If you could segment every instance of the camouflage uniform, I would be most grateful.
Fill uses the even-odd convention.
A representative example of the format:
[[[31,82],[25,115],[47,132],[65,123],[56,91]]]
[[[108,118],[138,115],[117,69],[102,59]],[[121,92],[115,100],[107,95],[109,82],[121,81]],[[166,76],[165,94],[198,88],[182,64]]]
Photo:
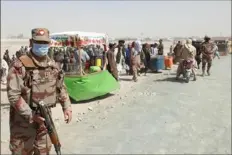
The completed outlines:
[[[158,51],[158,55],[163,55],[164,51],[164,46],[162,42],[162,39],[159,40]]]
[[[201,47],[202,59],[202,74],[204,77],[206,66],[207,63],[207,72],[209,76],[210,74],[210,69],[212,65],[212,61],[214,56],[214,44],[211,42],[204,42]]]
[[[49,137],[45,130],[43,130],[39,127],[37,123],[33,121],[33,116],[39,113],[37,109],[37,105],[32,101],[36,101],[43,100],[50,108],[55,107],[57,102],[61,103],[63,110],[71,109],[71,105],[67,91],[63,81],[64,76],[61,70],[56,63],[47,56],[45,60],[41,62],[36,59],[31,52],[27,55],[24,55],[14,61],[12,65],[9,70],[9,73],[7,79],[7,92],[10,103],[10,149],[13,155],[19,155],[23,154],[28,155],[34,154],[39,155],[43,155],[48,154],[51,149],[51,142]],[[48,37],[49,33],[47,29],[33,29],[32,34],[35,39],[42,39]],[[38,33],[42,34],[37,38]],[[39,31],[44,31],[45,33]]]

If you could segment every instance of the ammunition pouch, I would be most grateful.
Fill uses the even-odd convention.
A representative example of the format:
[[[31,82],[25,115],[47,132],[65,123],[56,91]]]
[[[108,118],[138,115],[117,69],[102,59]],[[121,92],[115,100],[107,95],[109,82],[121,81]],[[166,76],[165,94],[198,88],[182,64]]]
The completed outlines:
[[[26,72],[26,74],[24,78],[24,85],[30,89],[30,90],[27,95],[27,102],[31,108],[31,109],[36,111],[38,107],[38,103],[37,102],[41,100],[44,100],[48,107],[52,108],[56,106],[57,100],[57,77],[53,73],[54,69],[57,69],[53,66],[49,66],[43,67],[36,65],[36,64],[30,56],[31,55],[24,55],[19,58],[25,68]],[[56,88],[53,87],[56,86]]]

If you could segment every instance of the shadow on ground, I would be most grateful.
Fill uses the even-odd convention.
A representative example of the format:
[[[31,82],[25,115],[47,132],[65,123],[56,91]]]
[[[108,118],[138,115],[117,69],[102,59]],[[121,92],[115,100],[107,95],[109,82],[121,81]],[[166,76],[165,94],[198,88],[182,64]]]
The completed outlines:
[[[185,83],[185,81],[180,78],[181,79],[176,80],[176,77],[166,77],[168,78],[154,80],[154,82],[172,82],[181,83]]]
[[[157,72],[157,71],[152,70],[148,70],[147,73],[158,74],[162,74],[166,71],[165,70]]]
[[[99,100],[105,99],[114,95],[115,94],[108,93],[108,94],[94,98],[92,99],[80,101],[76,101],[70,97],[71,103],[74,104],[85,104],[91,102],[93,102]]]
[[[120,81],[132,81],[132,78],[120,78]]]

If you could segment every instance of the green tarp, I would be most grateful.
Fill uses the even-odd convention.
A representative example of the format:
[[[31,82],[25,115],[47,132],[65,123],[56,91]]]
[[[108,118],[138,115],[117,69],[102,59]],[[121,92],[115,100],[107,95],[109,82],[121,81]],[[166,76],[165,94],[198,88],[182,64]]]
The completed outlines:
[[[82,77],[73,75],[66,75],[64,79],[65,84],[67,88],[69,95],[73,100],[77,102],[80,101],[92,99],[106,94],[118,89],[119,89],[120,85],[119,84],[112,76],[108,71],[102,71],[100,72],[94,73],[83,76]]]

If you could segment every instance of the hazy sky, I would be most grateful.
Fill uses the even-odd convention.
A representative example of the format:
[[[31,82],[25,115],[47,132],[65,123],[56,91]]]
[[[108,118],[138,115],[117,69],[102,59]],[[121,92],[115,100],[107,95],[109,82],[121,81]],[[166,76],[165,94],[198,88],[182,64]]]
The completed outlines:
[[[17,34],[22,33],[26,36],[30,36],[31,29],[37,27],[46,27],[52,32],[75,31],[81,31],[107,33],[111,37],[133,36],[138,37],[143,33],[143,36],[155,37],[174,36],[203,36],[206,34],[212,36],[227,35],[227,36],[231,35],[231,1],[224,1],[220,0],[216,1],[185,1],[105,1],[47,1],[5,1],[1,1],[1,34],[3,38],[10,34]]]

